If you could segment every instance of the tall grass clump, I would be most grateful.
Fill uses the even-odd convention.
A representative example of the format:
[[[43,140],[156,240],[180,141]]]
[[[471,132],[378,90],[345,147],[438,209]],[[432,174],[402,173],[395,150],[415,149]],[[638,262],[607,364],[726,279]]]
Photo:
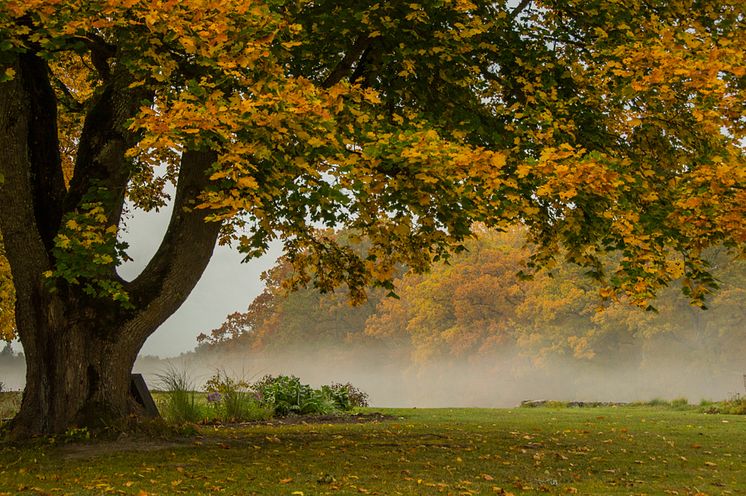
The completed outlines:
[[[195,423],[203,419],[203,413],[201,408],[197,401],[197,396],[194,384],[185,370],[178,369],[171,364],[167,369],[157,376],[160,382],[160,386],[166,395],[159,408],[163,415],[167,420],[178,423]]]
[[[225,422],[236,422],[262,420],[270,419],[273,413],[272,409],[261,405],[255,392],[251,391],[249,383],[242,379],[235,379],[229,376],[223,371],[218,370],[206,383],[207,399],[208,404],[217,418]]]
[[[0,391],[0,423],[2,423],[3,419],[9,419],[15,416],[19,412],[22,393],[13,391]]]

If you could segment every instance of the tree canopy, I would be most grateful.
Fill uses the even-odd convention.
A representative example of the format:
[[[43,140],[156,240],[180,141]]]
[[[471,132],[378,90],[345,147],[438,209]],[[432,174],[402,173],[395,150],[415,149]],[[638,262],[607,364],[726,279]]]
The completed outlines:
[[[250,258],[263,254],[273,239],[281,240],[292,267],[291,284],[313,283],[325,291],[346,284],[354,301],[363,301],[367,285],[389,288],[399,264],[419,272],[462,246],[476,222],[494,229],[522,222],[539,248],[532,263],[548,265],[560,250],[602,282],[607,296],[625,295],[644,307],[660,288],[683,275],[684,289],[696,304],[716,285],[702,253],[716,243],[743,255],[746,238],[743,152],[744,122],[743,4],[737,1],[614,2],[522,1],[516,6],[503,1],[437,0],[422,2],[239,0],[26,0],[8,0],[0,8],[0,222],[4,250],[0,323],[4,339],[18,332],[31,365],[23,415],[41,398],[65,397],[44,389],[87,368],[88,377],[56,414],[42,407],[35,417],[69,419],[31,429],[58,429],[96,400],[108,405],[112,384],[122,391],[125,365],[108,372],[104,363],[130,364],[143,341],[184,301],[208,262],[216,240],[233,243]],[[139,277],[127,282],[115,270],[128,254],[122,236],[126,199],[136,208],[153,209],[165,205],[167,182],[176,184],[173,216],[159,250]],[[327,231],[342,228],[367,239],[365,251],[338,242]],[[76,356],[68,373],[48,357]]]

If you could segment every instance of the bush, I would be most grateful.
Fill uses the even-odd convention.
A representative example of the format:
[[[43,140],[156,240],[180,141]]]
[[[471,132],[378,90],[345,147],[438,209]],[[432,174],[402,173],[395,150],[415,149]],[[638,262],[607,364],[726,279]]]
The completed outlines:
[[[701,411],[710,414],[723,414],[746,415],[746,397],[742,397],[737,393],[727,400],[716,402],[700,402]]]
[[[281,375],[276,377],[267,375],[255,383],[252,388],[261,404],[267,408],[271,408],[275,415],[284,416],[291,414],[325,414],[332,413],[337,410],[334,400],[326,390],[316,390],[305,384],[301,384],[299,377]]]
[[[364,392],[354,386],[350,383],[343,384],[337,383],[333,383],[328,386],[322,386],[322,391],[334,401],[336,407],[340,410],[345,411],[349,411],[356,407],[368,407],[368,395]]]
[[[203,418],[203,412],[197,402],[194,384],[188,375],[186,371],[177,369],[170,365],[165,371],[157,376],[165,393],[165,400],[159,405],[162,415],[169,421],[180,423],[188,422],[195,423],[199,421]]]
[[[243,380],[235,380],[222,371],[218,371],[206,382],[207,400],[208,404],[213,410],[218,418],[225,422],[237,422],[269,419],[272,415],[272,410],[261,405],[256,396],[250,389],[249,384]]]

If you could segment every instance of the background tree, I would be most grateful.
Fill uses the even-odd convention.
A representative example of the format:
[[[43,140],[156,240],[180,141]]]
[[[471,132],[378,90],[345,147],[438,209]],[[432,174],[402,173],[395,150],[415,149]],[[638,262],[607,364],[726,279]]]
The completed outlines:
[[[646,311],[625,301],[602,300],[597,286],[593,285],[578,267],[565,261],[526,280],[517,274],[531,254],[531,247],[526,245],[526,228],[517,227],[502,233],[476,227],[479,238],[465,242],[466,250],[452,257],[447,264],[437,263],[425,274],[406,273],[395,280],[397,298],[386,298],[382,291],[373,291],[367,305],[351,308],[344,293],[324,294],[311,287],[288,293],[281,284],[291,267],[283,260],[265,275],[267,290],[250,304],[248,312],[233,314],[209,338],[204,335],[197,355],[225,357],[226,351],[251,360],[271,355],[292,364],[297,356],[320,361],[334,352],[337,361],[353,364],[371,360],[371,349],[383,363],[395,364],[401,369],[428,370],[453,364],[456,370],[466,364],[500,364],[512,359],[518,366],[548,370],[609,371],[672,373],[681,369],[682,360],[693,370],[715,376],[738,373],[744,351],[743,294],[746,289],[746,262],[729,258],[724,250],[714,249],[709,255],[721,290],[708,299],[708,311],[693,306],[675,287],[664,290],[653,302],[658,311]]]
[[[563,243],[570,260],[590,268],[612,295],[622,292],[644,307],[657,289],[684,273],[687,293],[698,303],[714,284],[701,249],[716,242],[744,251],[743,84],[743,7],[740,2],[613,3],[523,2],[515,9],[502,2],[452,0],[411,3],[390,2],[186,1],[101,0],[93,2],[10,0],[0,9],[0,202],[0,228],[15,292],[15,327],[26,352],[28,373],[22,408],[12,427],[16,434],[61,432],[71,424],[109,423],[126,415],[129,370],[142,343],[185,299],[206,266],[216,241],[235,242],[249,259],[263,253],[272,239],[282,240],[292,270],[291,287],[312,282],[324,291],[346,283],[352,301],[363,301],[366,284],[389,287],[399,265],[420,271],[459,247],[476,220],[491,228],[524,221],[539,249],[533,263],[546,263]],[[176,182],[173,216],[159,250],[142,273],[130,282],[119,277],[115,267],[126,258],[126,246],[119,237],[125,198],[143,209],[157,208],[165,203],[164,183]],[[362,253],[319,228],[350,228],[371,243]],[[617,265],[606,272],[600,258],[607,251],[619,252]],[[3,291],[3,316],[8,315],[9,290]]]

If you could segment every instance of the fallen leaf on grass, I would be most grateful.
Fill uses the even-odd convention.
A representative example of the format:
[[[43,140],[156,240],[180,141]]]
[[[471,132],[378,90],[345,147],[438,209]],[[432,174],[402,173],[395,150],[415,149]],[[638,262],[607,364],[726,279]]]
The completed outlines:
[[[492,491],[497,494],[503,496],[514,496],[514,493],[510,492],[506,492],[503,488],[496,486],[492,486]]]
[[[279,483],[283,484],[287,484],[293,481],[293,478],[289,477],[290,478],[287,478],[279,480]]]
[[[317,483],[322,484],[330,484],[336,482],[336,478],[332,475],[330,474],[324,473],[320,475],[321,476],[317,479]]]

